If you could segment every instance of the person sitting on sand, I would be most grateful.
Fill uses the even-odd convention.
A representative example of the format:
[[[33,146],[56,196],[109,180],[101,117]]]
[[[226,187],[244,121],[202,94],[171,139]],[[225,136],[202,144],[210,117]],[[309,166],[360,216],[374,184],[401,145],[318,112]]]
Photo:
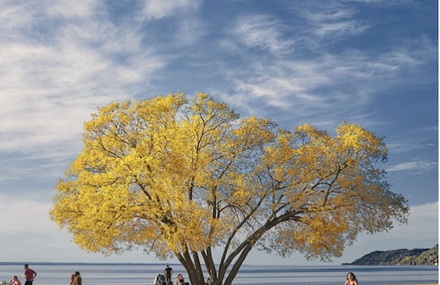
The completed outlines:
[[[11,285],[21,285],[21,281],[19,280],[17,276],[13,276],[13,279],[8,283]]]
[[[175,284],[176,285],[185,285],[185,281],[183,275],[179,273],[177,276],[177,278]]]

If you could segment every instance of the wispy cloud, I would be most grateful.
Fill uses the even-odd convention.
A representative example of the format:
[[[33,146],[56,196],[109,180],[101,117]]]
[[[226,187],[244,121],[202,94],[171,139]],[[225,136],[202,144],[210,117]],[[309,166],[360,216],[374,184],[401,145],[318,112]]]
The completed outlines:
[[[148,23],[163,19],[167,19],[169,22],[169,26],[168,30],[164,31],[167,34],[160,35],[164,38],[169,37],[172,45],[176,45],[176,48],[181,48],[196,43],[205,33],[205,27],[200,21],[198,15],[203,3],[201,0],[148,0],[143,2],[143,6],[138,16],[142,21]],[[168,42],[167,45],[171,45]]]
[[[0,222],[0,232],[4,242],[15,241],[7,256],[16,256],[17,250],[24,253],[28,247],[39,248],[34,259],[58,260],[59,248],[68,253],[65,261],[81,260],[85,254],[70,242],[71,235],[60,231],[46,218],[56,181],[81,149],[81,136],[83,124],[98,107],[114,100],[146,98],[180,90],[190,95],[197,91],[205,91],[228,104],[242,116],[255,115],[270,118],[284,127],[308,122],[330,130],[343,119],[373,126],[380,131],[396,127],[397,134],[377,132],[390,140],[390,177],[417,172],[417,188],[433,197],[432,184],[424,185],[426,172],[430,182],[437,163],[430,159],[437,154],[437,129],[429,116],[413,122],[408,126],[396,119],[400,116],[391,108],[389,121],[377,115],[387,112],[381,102],[402,106],[412,101],[400,102],[399,92],[417,89],[411,96],[422,95],[419,108],[431,107],[433,100],[425,90],[436,85],[438,46],[434,27],[424,19],[408,32],[406,18],[395,17],[391,24],[400,35],[390,40],[379,26],[394,4],[416,19],[428,10],[420,9],[420,3],[411,0],[303,1],[277,1],[273,3],[240,1],[163,0],[129,1],[74,1],[66,0],[32,1],[5,0],[0,2],[0,17],[3,21],[0,27],[0,137],[0,204],[8,206]],[[416,237],[410,230],[424,231],[416,216],[428,223],[422,226],[428,229],[427,244],[432,243],[431,223],[438,223],[426,210],[433,211],[433,206],[429,204],[413,209],[408,230],[404,235],[408,243]],[[23,236],[23,222],[32,215],[39,226],[31,225]],[[398,189],[407,197],[414,191],[403,187]],[[381,42],[368,42],[375,36],[383,37]],[[383,237],[391,245],[395,236]],[[17,236],[31,239],[22,240],[16,247]],[[370,12],[378,12],[378,17],[371,17]],[[415,11],[404,5],[414,5]]]
[[[398,54],[393,50],[379,54],[371,54],[361,51],[347,51],[333,54],[325,53],[308,60],[285,56],[281,56],[277,59],[267,58],[256,60],[253,56],[248,56],[249,66],[244,77],[242,71],[230,72],[230,76],[235,84],[235,95],[228,101],[236,103],[238,97],[249,98],[242,101],[242,105],[253,106],[252,101],[258,98],[270,106],[286,110],[291,109],[295,110],[296,116],[313,117],[318,120],[321,110],[333,109],[336,116],[343,116],[347,118],[351,116],[359,116],[363,109],[370,103],[373,96],[381,90],[386,90],[393,80],[400,77],[400,73],[415,67],[416,62],[422,65],[423,59],[411,60],[415,56],[408,50],[400,50]],[[254,113],[262,113],[258,108],[262,104],[256,104]],[[330,114],[327,112],[322,114],[328,119]]]
[[[268,14],[248,14],[239,18],[233,28],[233,43],[231,39],[220,42],[232,53],[238,56],[247,66],[245,70],[238,66],[226,66],[224,72],[234,84],[228,94],[223,95],[224,100],[251,114],[264,115],[268,110],[259,107],[266,106],[284,111],[293,109],[296,117],[309,121],[336,121],[342,117],[348,120],[360,117],[375,97],[385,91],[402,87],[402,77],[410,73],[415,75],[405,82],[416,81],[424,65],[430,63],[437,55],[436,44],[422,36],[418,40],[410,41],[403,39],[384,50],[367,49],[339,46],[335,50],[324,49],[331,43],[347,40],[355,35],[364,34],[371,25],[357,20],[359,12],[348,2],[343,4],[333,1],[321,6],[308,4],[297,5],[291,8],[292,15],[300,14],[307,23],[292,22],[294,26],[287,26],[276,21]],[[244,53],[237,46],[243,45],[249,50],[270,50],[270,55],[259,53]],[[333,110],[330,114],[327,110]]]
[[[203,29],[199,28],[200,22],[191,14],[197,12],[200,1],[174,1],[170,2],[156,1],[138,2],[145,4],[145,9],[132,10],[132,14],[123,14],[113,15],[111,9],[118,7],[107,6],[95,1],[86,1],[74,2],[70,1],[28,2],[7,1],[0,4],[0,15],[6,24],[0,27],[2,34],[0,41],[0,96],[2,100],[0,107],[0,134],[1,176],[0,181],[3,185],[9,181],[20,181],[24,177],[46,181],[60,177],[65,168],[80,151],[83,123],[90,119],[90,114],[96,112],[98,106],[106,104],[114,100],[121,100],[143,96],[145,91],[161,76],[159,72],[177,56],[162,47],[169,44],[155,41],[148,26],[150,20],[181,15],[176,19],[183,19],[175,25],[180,29],[167,34],[172,41],[180,44],[175,49],[191,44],[203,34]],[[12,160],[11,154],[16,155]]]
[[[419,151],[428,148],[433,148],[437,149],[438,146],[431,143],[430,140],[433,138],[422,138],[408,139],[404,142],[400,137],[401,141],[396,141],[388,143],[387,146],[391,153],[395,154],[406,153],[413,151]]]
[[[304,16],[309,22],[309,28],[312,33],[319,38],[345,38],[349,36],[353,36],[361,34],[371,27],[367,23],[363,23],[359,21],[348,19],[356,13],[349,8],[345,9],[338,8],[330,12],[326,9],[322,11],[305,12]]]
[[[8,17],[15,12],[20,12],[20,20],[1,28],[6,35],[19,34],[0,38],[0,57],[2,61],[0,72],[2,79],[0,83],[0,93],[3,98],[7,98],[0,107],[0,134],[4,139],[0,144],[0,152],[45,153],[42,148],[56,149],[58,145],[68,146],[73,138],[77,138],[82,128],[82,124],[97,107],[112,100],[123,99],[139,94],[151,78],[151,74],[160,69],[166,64],[166,59],[159,55],[154,45],[142,46],[143,34],[136,32],[136,22],[117,27],[107,18],[103,17],[95,1],[71,2],[73,1],[58,1],[52,5],[46,5],[42,2],[30,5],[15,3],[0,8]],[[34,33],[32,37],[27,36]]]
[[[294,46],[294,42],[291,38],[286,38],[283,31],[287,28],[277,20],[269,15],[257,14],[251,14],[240,17],[232,28],[232,29],[237,41],[248,48],[258,48],[263,50],[267,50],[273,54],[276,55],[280,53],[283,54],[287,52],[291,53]]]
[[[76,1],[60,0],[58,1],[51,1],[50,5],[45,5],[39,6],[46,12],[45,14],[49,17],[57,19],[57,18],[68,19],[87,18],[93,15],[98,7],[98,2],[91,0],[87,0],[78,2]]]
[[[414,161],[408,161],[410,162],[405,162],[397,164],[385,170],[389,172],[402,171],[411,171],[415,170],[418,171],[429,170],[437,166],[437,162]]]
[[[364,24],[364,25],[354,21],[346,21],[348,22],[332,23],[324,23],[319,25],[315,31],[316,34],[321,37],[330,37],[330,36],[334,37],[339,36],[354,35],[363,33],[365,30],[369,28],[369,26]]]
[[[158,19],[175,15],[176,14],[185,13],[189,10],[199,9],[197,8],[203,3],[199,0],[147,0],[144,5],[143,12],[148,18],[154,19]]]
[[[331,40],[355,36],[364,32],[372,26],[369,23],[356,19],[357,10],[350,5],[346,3],[331,1],[327,1],[321,5],[312,5],[309,3],[304,3],[301,5],[297,5],[292,9],[302,17],[307,24],[304,27],[304,33],[307,33],[308,37],[314,36],[317,38],[311,40],[323,41],[321,40]]]

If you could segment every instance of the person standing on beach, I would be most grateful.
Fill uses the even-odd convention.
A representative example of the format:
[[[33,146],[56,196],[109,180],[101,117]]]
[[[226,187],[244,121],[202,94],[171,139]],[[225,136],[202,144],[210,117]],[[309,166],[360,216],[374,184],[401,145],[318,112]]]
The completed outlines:
[[[73,285],[75,280],[76,275],[74,272],[72,275],[71,273],[70,284],[71,285]]]
[[[172,281],[171,277],[173,273],[173,269],[168,265],[167,264],[165,270],[164,268],[164,273],[166,281],[166,284],[168,285],[172,285]]]
[[[72,276],[71,285],[82,285],[82,279],[80,273],[81,272],[76,271]]]
[[[346,280],[344,285],[359,285],[358,282],[357,278],[356,277],[353,272],[348,272],[347,275]]]
[[[23,276],[25,279],[25,285],[32,285],[34,280],[37,275],[37,271],[36,273],[33,269],[29,268],[29,266],[30,265],[26,264],[24,266],[24,272]]]

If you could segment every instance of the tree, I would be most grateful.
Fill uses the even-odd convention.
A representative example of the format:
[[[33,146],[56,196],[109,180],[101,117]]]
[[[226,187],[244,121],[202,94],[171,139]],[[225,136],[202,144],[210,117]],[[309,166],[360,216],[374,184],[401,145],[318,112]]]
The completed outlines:
[[[351,245],[360,232],[374,233],[391,229],[394,221],[406,224],[409,210],[404,196],[390,192],[390,186],[385,180],[385,172],[375,165],[386,160],[387,150],[382,138],[356,124],[344,123],[338,125],[334,137],[305,123],[292,132],[282,129],[269,120],[253,117],[242,119],[226,105],[200,93],[190,99],[179,93],[141,101],[114,102],[100,108],[84,126],[83,149],[67,170],[66,177],[58,182],[50,215],[52,220],[73,234],[74,242],[85,250],[107,254],[117,253],[134,248],[143,248],[164,259],[174,255],[185,268],[192,284],[204,284],[205,271],[215,284],[231,284],[250,251],[254,248],[287,256],[297,251],[309,258],[319,258],[324,261],[340,256],[346,246]]]

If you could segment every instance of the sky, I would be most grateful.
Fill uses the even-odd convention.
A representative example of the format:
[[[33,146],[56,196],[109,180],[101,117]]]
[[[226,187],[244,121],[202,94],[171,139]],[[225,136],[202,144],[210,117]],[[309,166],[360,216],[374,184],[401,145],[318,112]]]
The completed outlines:
[[[411,210],[408,225],[397,225],[390,232],[371,235],[361,234],[356,242],[345,249],[343,256],[325,264],[339,264],[353,261],[375,250],[431,248],[438,242],[438,1],[409,0],[274,0],[270,1],[244,0],[196,0],[92,1],[48,0],[36,1],[6,0],[0,2],[0,177],[0,243],[1,261],[47,262],[161,262],[154,255],[136,251],[110,256],[85,252],[72,242],[72,236],[48,218],[56,185],[70,164],[81,153],[83,125],[99,107],[117,100],[142,100],[180,91],[190,96],[200,91],[226,103],[242,117],[255,116],[271,119],[281,127],[291,131],[305,122],[330,133],[343,121],[359,124],[381,136],[389,149],[388,161],[383,165],[393,192],[403,194],[408,200]],[[307,260],[298,252],[286,258],[253,250],[245,264],[274,264],[307,265],[324,264],[317,260]]]

